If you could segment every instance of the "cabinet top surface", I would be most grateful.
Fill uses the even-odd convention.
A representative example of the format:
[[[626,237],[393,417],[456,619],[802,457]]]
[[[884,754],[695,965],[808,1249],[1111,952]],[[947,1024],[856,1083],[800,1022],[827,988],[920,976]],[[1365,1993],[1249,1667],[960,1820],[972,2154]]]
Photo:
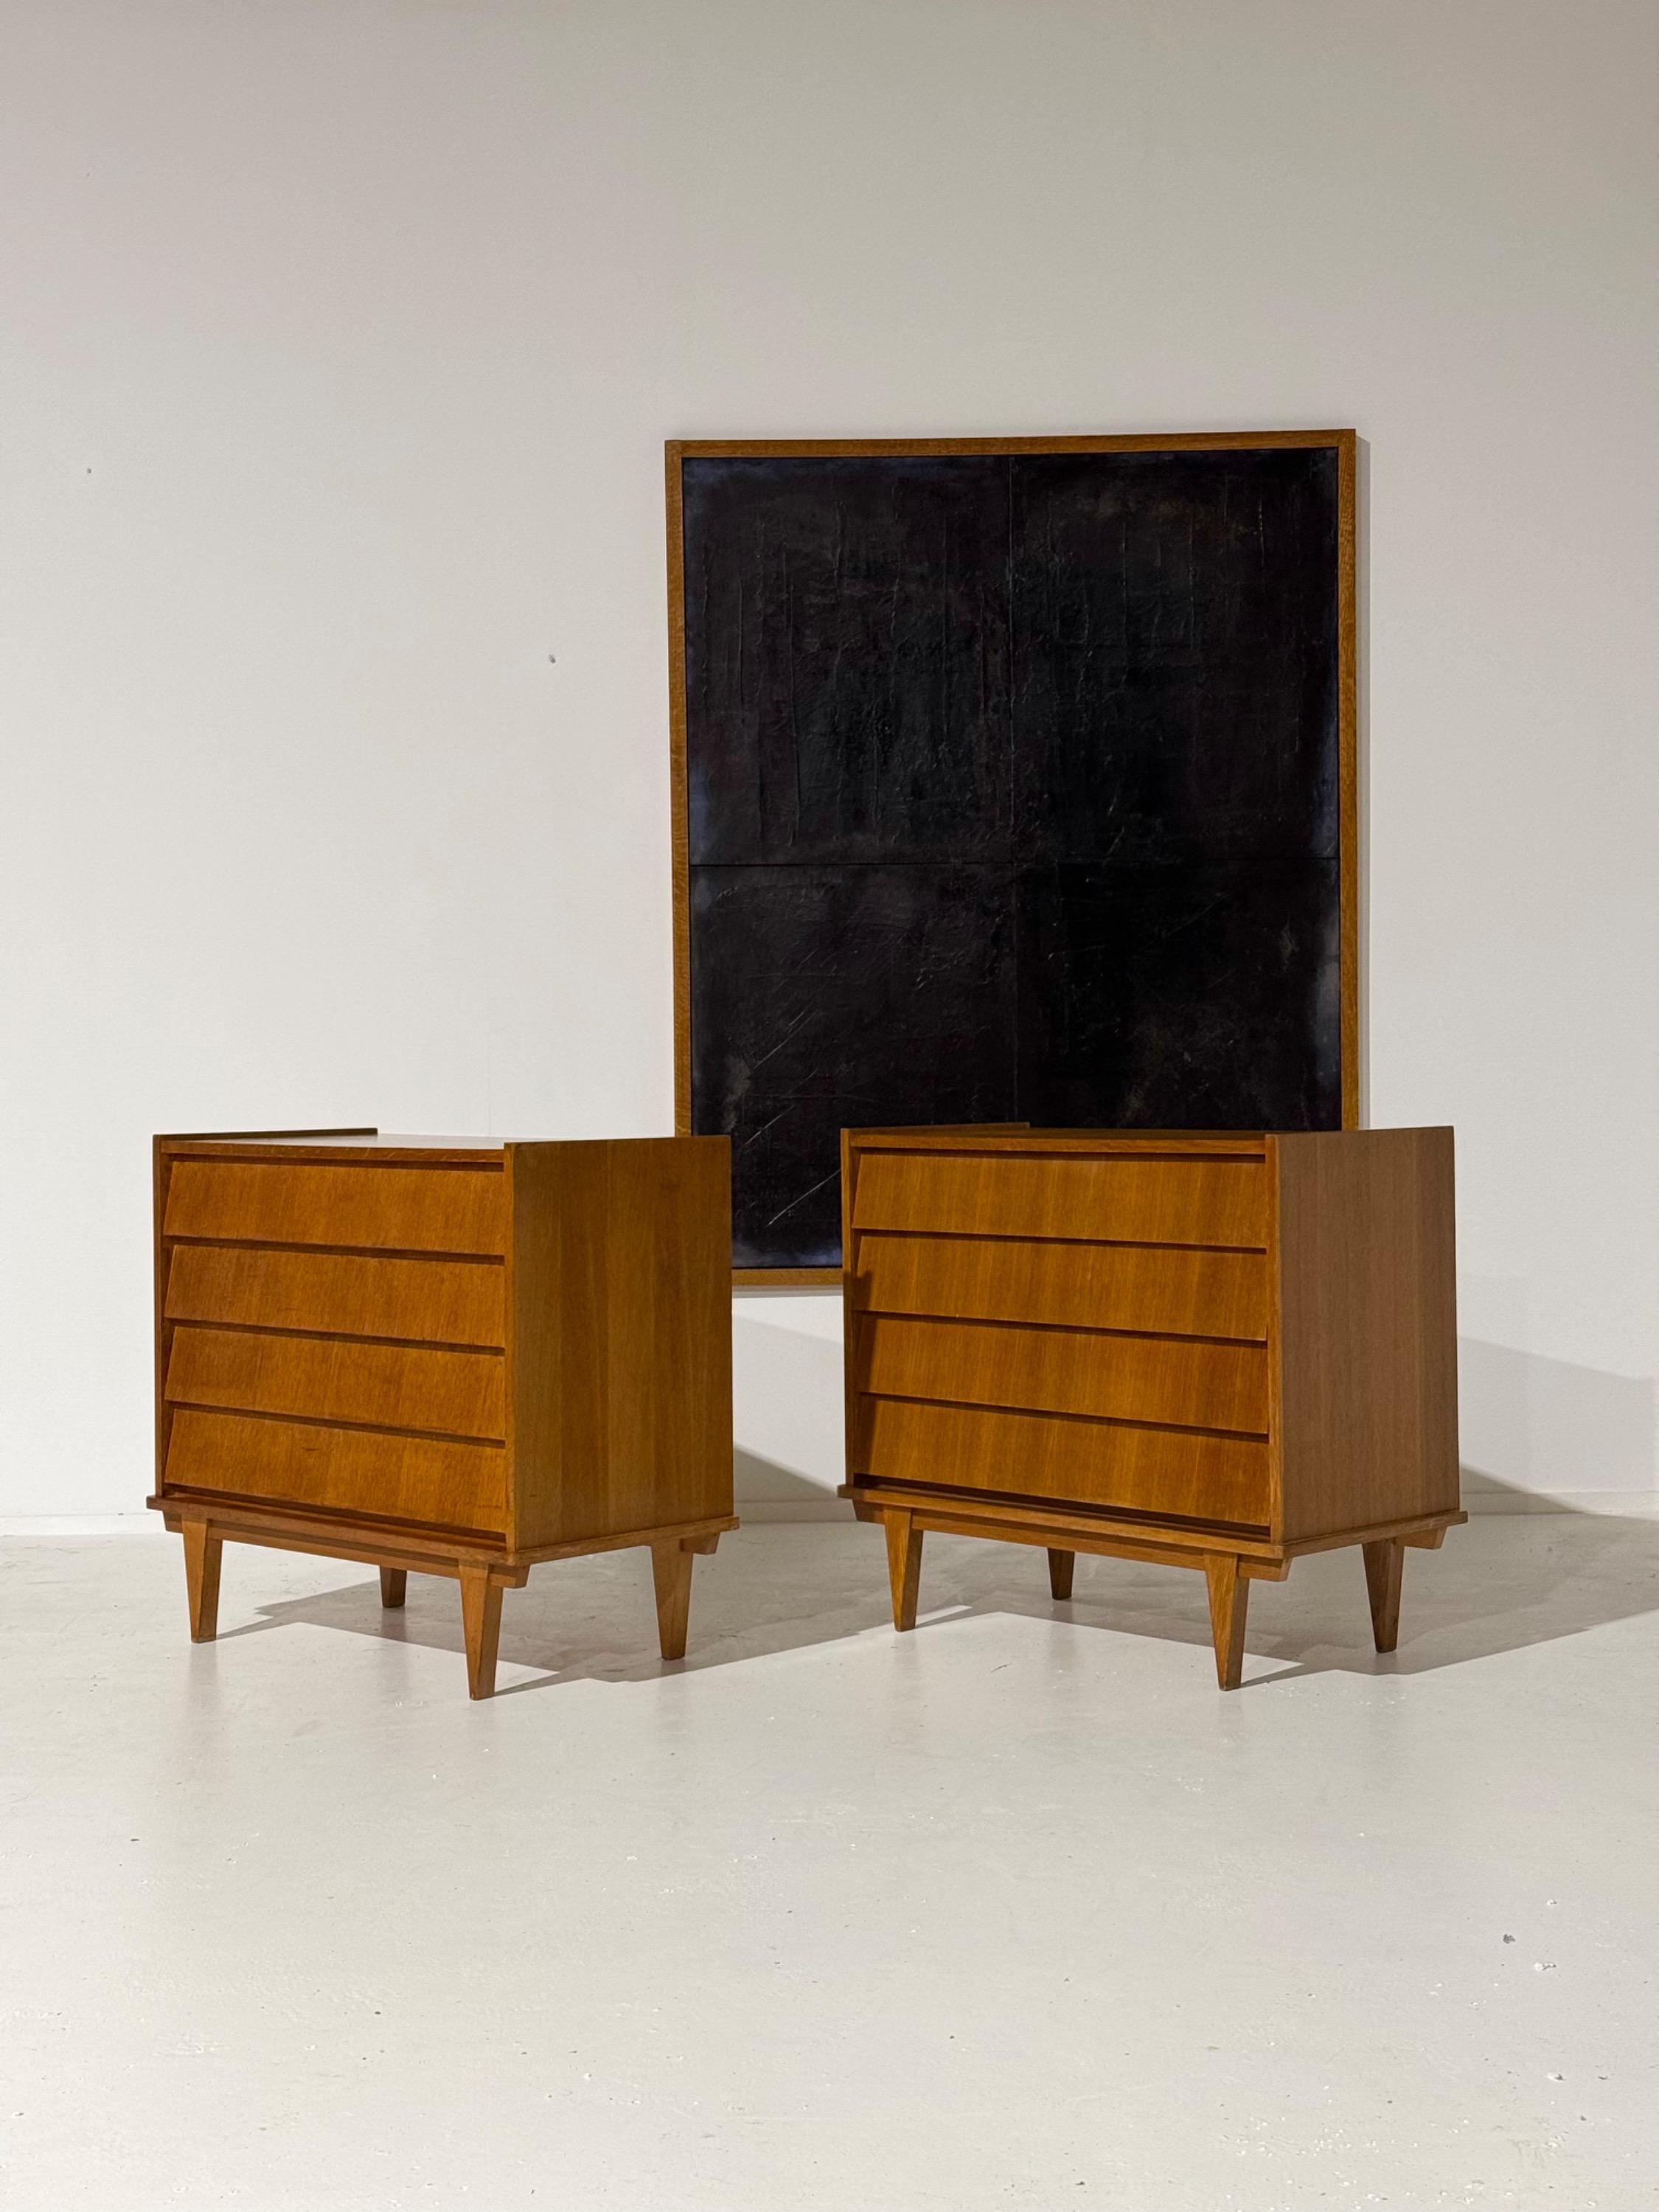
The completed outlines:
[[[682,1137],[528,1139],[382,1133],[365,1129],[348,1130],[226,1132],[158,1135],[154,1141],[159,1154],[222,1159],[276,1159],[303,1162],[440,1164],[449,1163],[501,1169],[508,1148],[580,1153],[618,1147],[705,1147],[727,1145],[726,1137]]]
[[[1003,1126],[945,1126],[848,1130],[848,1139],[854,1146],[884,1150],[954,1150],[1016,1152],[1066,1151],[1262,1157],[1268,1143],[1335,1140],[1349,1143],[1368,1138],[1409,1133],[1399,1131],[1281,1132],[1258,1130],[1216,1131],[1040,1127]]]
[[[158,1137],[157,1145],[167,1152],[218,1157],[269,1154],[287,1158],[384,1160],[402,1156],[422,1159],[472,1159],[500,1164],[503,1152],[503,1141],[489,1138],[394,1133],[365,1130],[226,1133]]]
[[[853,1144],[884,1149],[951,1149],[1018,1151],[1063,1148],[1238,1153],[1262,1152],[1268,1133],[1259,1131],[1213,1132],[1060,1128],[1016,1127],[946,1126],[864,1129],[848,1132]]]

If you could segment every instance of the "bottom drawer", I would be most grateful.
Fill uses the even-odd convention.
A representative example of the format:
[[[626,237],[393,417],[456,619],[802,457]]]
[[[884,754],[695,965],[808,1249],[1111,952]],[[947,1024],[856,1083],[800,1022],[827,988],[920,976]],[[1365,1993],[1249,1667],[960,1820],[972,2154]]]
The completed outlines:
[[[925,1483],[1266,1529],[1270,1516],[1267,1447],[1261,1443],[1076,1419],[866,1397],[860,1399],[850,1473],[892,1480]]]
[[[499,1446],[469,1444],[181,1408],[174,1414],[166,1464],[165,1487],[180,1486],[492,1534],[505,1528],[505,1450]]]

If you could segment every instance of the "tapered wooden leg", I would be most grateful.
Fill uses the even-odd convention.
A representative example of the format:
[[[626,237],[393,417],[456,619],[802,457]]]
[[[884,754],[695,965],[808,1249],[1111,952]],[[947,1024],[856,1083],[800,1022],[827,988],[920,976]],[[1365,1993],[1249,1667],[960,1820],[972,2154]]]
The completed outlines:
[[[407,1572],[404,1570],[381,1565],[379,1570],[382,1607],[392,1609],[404,1607],[406,1600]]]
[[[489,1698],[494,1692],[499,1639],[502,1585],[490,1578],[488,1570],[463,1565],[459,1576],[470,1694],[475,1699]]]
[[[1365,1543],[1362,1547],[1376,1648],[1379,1653],[1392,1652],[1396,1648],[1403,1564],[1403,1546],[1399,1540],[1384,1540]]]
[[[1076,1555],[1073,1551],[1048,1547],[1047,1554],[1051,1596],[1057,1601],[1069,1601],[1072,1597]]]
[[[222,1540],[203,1519],[186,1519],[181,1528],[185,1554],[191,1638],[193,1643],[205,1643],[216,1638],[222,1547]]]
[[[1249,1584],[1242,1572],[1240,1560],[1233,1555],[1209,1554],[1205,1560],[1218,1679],[1223,1690],[1236,1688],[1241,1682],[1246,1621]]]
[[[923,1533],[915,1528],[911,1513],[890,1510],[884,1514],[895,1629],[906,1632],[915,1628],[917,1609]]]
[[[661,1656],[666,1662],[678,1661],[684,1656],[688,1636],[689,1612],[694,1554],[677,1540],[652,1546],[652,1559]]]

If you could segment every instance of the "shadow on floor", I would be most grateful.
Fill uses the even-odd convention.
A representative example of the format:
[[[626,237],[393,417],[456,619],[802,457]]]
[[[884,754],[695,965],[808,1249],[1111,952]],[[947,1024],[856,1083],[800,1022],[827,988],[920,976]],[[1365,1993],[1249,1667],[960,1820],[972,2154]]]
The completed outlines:
[[[1361,1562],[1353,1547],[1299,1560],[1287,1583],[1253,1584],[1245,1688],[1332,1670],[1395,1675],[1431,1671],[1568,1637],[1659,1610],[1659,1521],[1563,1511],[1547,1514],[1483,1512],[1449,1534],[1440,1553],[1407,1553],[1400,1650],[1383,1658],[1372,1650]],[[497,1695],[512,1695],[578,1680],[641,1681],[842,1641],[889,1626],[885,1563],[878,1531],[822,1524],[757,1526],[726,1537],[716,1559],[697,1565],[688,1659],[670,1668],[655,1656],[649,1560],[642,1552],[612,1553],[544,1565],[504,1601],[500,1658],[506,1668],[536,1669],[531,1680],[503,1679]],[[1041,1549],[933,1536],[926,1540],[920,1636],[980,1616],[1012,1614],[1209,1648],[1210,1637],[1203,1577],[1178,1569],[1080,1555],[1073,1601],[1058,1606],[1048,1597]],[[374,1579],[259,1607],[257,1620],[224,1632],[222,1642],[295,1623],[335,1629],[462,1655],[459,1595],[453,1583],[410,1574],[406,1608],[383,1612]]]

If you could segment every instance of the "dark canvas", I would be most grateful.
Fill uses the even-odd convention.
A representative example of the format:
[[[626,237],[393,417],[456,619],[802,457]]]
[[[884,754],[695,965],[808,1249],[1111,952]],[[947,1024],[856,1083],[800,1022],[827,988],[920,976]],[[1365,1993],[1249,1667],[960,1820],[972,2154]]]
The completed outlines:
[[[711,459],[682,462],[693,1130],[732,1136],[736,1264],[751,1267],[839,1262],[838,1137],[842,1127],[1008,1119],[1060,1126],[1317,1128],[1340,1126],[1337,455],[1330,447],[1031,455]]]

